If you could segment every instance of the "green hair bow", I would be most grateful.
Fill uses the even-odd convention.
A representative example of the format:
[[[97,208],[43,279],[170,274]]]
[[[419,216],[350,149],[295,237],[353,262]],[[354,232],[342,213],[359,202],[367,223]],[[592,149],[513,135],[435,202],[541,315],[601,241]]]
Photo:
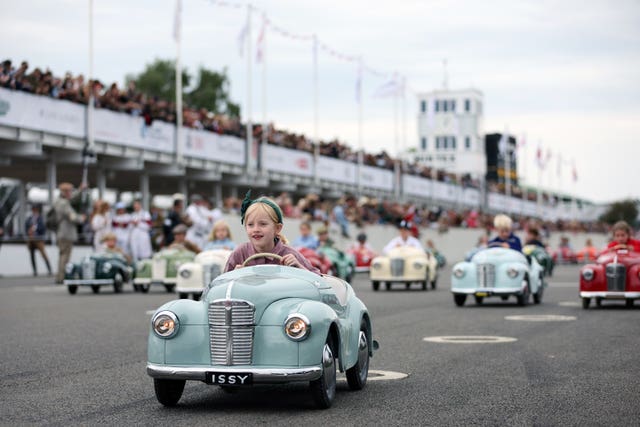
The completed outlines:
[[[282,212],[278,205],[274,203],[266,197],[260,197],[253,200],[250,198],[251,194],[251,190],[248,190],[242,202],[240,211],[241,217],[241,224],[244,224],[245,216],[247,210],[252,204],[257,203],[263,203],[269,206],[274,210],[276,214],[278,219],[278,223],[283,224],[283,219]]]

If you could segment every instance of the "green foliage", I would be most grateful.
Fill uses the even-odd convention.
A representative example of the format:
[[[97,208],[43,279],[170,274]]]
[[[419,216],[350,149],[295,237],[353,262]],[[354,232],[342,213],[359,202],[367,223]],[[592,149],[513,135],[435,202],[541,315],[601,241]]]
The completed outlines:
[[[226,114],[232,117],[240,117],[240,104],[233,103],[229,98],[230,83],[225,68],[222,72],[212,71],[200,66],[198,73],[195,86],[191,91],[186,91],[192,81],[192,77],[186,69],[182,70],[183,99],[185,104],[198,109],[204,108],[215,113]],[[126,80],[135,82],[137,89],[148,96],[154,96],[158,98],[175,102],[175,61],[156,59],[152,64],[147,64],[145,70],[137,75],[127,75]]]
[[[633,226],[635,223],[638,216],[637,202],[629,199],[612,203],[608,209],[600,218],[600,220],[609,224],[613,224],[618,221],[623,220]]]

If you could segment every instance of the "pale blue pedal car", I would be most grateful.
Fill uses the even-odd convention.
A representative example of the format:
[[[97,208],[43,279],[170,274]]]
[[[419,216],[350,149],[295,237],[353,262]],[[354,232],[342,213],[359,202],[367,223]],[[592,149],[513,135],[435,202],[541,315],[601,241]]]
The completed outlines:
[[[499,247],[490,247],[475,253],[469,261],[456,263],[452,269],[451,288],[455,304],[459,306],[463,306],[468,296],[474,296],[476,304],[482,304],[486,297],[499,297],[503,300],[507,300],[511,296],[515,296],[519,305],[523,306],[529,303],[531,295],[535,304],[541,303],[545,285],[544,278],[544,269],[537,261],[535,257],[527,257],[522,253],[516,250]]]
[[[156,398],[165,406],[175,406],[181,397],[186,380],[194,380],[226,388],[249,388],[255,384],[269,384],[302,381],[310,382],[311,395],[320,408],[330,407],[335,396],[337,370],[345,372],[349,388],[361,390],[367,382],[370,358],[377,345],[372,338],[372,324],[368,310],[347,282],[331,276],[321,276],[303,269],[276,265],[259,265],[234,270],[220,275],[205,288],[201,301],[181,299],[168,302],[159,308],[152,317],[148,345],[147,373],[154,378]],[[262,256],[280,258],[271,253],[254,255],[245,261]]]

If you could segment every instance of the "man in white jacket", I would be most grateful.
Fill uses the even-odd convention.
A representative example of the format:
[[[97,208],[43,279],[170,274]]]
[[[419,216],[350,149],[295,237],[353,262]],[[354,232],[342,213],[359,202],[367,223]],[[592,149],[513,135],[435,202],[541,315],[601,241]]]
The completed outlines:
[[[204,199],[198,194],[191,195],[191,203],[186,210],[186,214],[192,222],[192,224],[189,228],[186,235],[186,239],[194,243],[201,248],[205,246],[209,234],[213,226],[213,219]]]
[[[383,254],[387,254],[392,249],[398,247],[406,246],[415,247],[424,250],[424,249],[420,241],[416,238],[412,236],[412,230],[413,225],[410,221],[402,220],[399,225],[399,229],[400,235],[392,239],[383,249]]]
[[[136,199],[133,203],[133,211],[130,215],[130,221],[129,225],[130,235],[130,243],[131,255],[134,262],[143,259],[151,258],[152,250],[150,234],[151,226],[151,218],[150,213],[144,210],[140,201]]]

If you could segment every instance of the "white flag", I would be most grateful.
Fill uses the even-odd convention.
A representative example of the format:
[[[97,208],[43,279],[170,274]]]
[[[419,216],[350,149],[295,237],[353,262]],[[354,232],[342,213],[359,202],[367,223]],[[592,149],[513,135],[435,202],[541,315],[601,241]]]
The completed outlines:
[[[383,84],[377,88],[374,94],[374,97],[388,97],[400,95],[402,92],[402,86],[395,74],[392,79]]]
[[[263,24],[260,31],[256,44],[256,62],[260,64],[263,60],[264,53],[265,35],[266,28],[267,22],[266,18],[263,17]]]
[[[240,31],[237,37],[237,39],[239,55],[241,58],[243,55],[244,47],[246,38],[249,30],[248,26],[248,22],[247,22]]]

